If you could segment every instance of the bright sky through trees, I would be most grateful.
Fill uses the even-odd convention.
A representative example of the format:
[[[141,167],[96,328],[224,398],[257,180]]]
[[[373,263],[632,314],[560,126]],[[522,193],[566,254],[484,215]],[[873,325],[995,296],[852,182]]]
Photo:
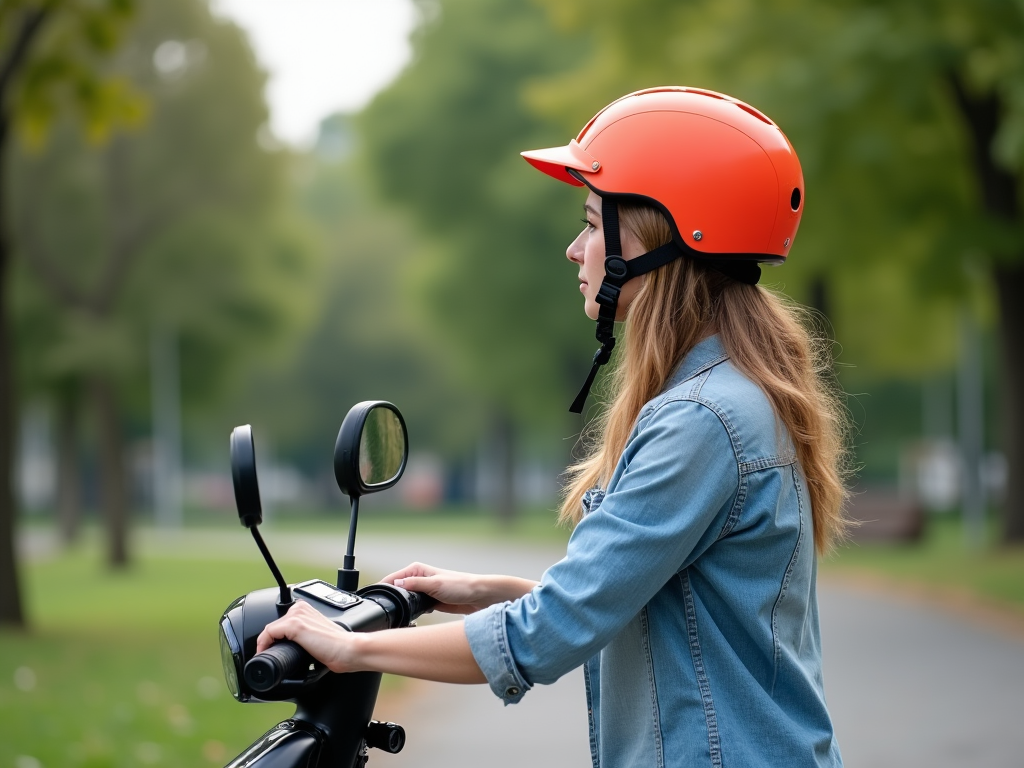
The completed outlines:
[[[215,12],[234,21],[248,33],[260,62],[270,75],[267,98],[272,114],[271,125],[275,137],[292,144],[306,144],[314,138],[319,121],[333,112],[357,110],[397,75],[411,55],[408,38],[418,15],[412,0],[210,0]]]

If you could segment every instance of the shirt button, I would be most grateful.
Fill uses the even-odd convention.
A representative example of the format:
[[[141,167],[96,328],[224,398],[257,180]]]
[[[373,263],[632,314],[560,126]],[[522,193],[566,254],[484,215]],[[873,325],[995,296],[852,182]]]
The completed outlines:
[[[514,696],[518,695],[520,691],[518,687],[513,686],[508,688],[505,692],[507,696]]]

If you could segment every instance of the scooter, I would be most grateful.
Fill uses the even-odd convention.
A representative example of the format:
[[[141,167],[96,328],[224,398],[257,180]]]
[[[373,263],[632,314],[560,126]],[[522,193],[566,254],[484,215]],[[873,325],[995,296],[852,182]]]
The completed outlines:
[[[358,588],[359,572],[355,568],[354,551],[360,496],[394,487],[405,469],[408,453],[407,429],[401,413],[393,404],[383,401],[366,401],[353,406],[343,421],[334,450],[334,469],[339,488],[350,497],[351,511],[346,554],[335,585],[316,579],[288,586],[257,529],[262,520],[252,429],[249,425],[237,427],[231,434],[230,447],[234,492],[241,524],[249,529],[277,583],[277,587],[253,591],[233,601],[221,616],[219,638],[224,673],[230,692],[239,703],[290,701],[296,705],[295,715],[275,726],[229,763],[226,768],[361,768],[367,764],[369,747],[397,754],[405,745],[405,732],[399,724],[371,720],[381,680],[379,672],[333,673],[293,642],[281,640],[259,655],[255,651],[257,637],[266,625],[282,616],[296,600],[303,600],[343,629],[361,633],[408,626],[437,603],[429,596],[381,583]]]

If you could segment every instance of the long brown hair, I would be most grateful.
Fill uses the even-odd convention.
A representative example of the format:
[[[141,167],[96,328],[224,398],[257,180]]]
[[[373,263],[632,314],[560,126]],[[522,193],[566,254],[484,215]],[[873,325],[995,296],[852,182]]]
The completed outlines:
[[[582,517],[581,500],[587,489],[608,482],[624,449],[636,419],[644,405],[661,391],[680,360],[703,338],[717,332],[733,364],[762,389],[791,436],[809,489],[816,549],[824,554],[845,534],[843,507],[848,493],[844,482],[849,472],[846,439],[846,413],[831,375],[830,344],[810,332],[807,312],[773,291],[739,282],[684,256],[646,275],[628,311],[625,323],[624,344],[610,375],[611,401],[583,436],[589,455],[569,468],[559,520],[573,525]],[[635,235],[646,251],[671,241],[671,231],[662,213],[650,207],[619,204],[621,225]]]

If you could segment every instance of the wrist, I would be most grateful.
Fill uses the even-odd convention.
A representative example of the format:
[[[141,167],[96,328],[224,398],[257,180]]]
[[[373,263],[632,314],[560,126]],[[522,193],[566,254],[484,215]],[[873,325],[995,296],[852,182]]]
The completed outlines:
[[[479,609],[492,605],[503,600],[501,586],[502,577],[497,575],[481,575],[476,583],[472,603]]]
[[[365,660],[368,654],[367,642],[372,640],[372,633],[360,633],[345,631],[345,635],[341,638],[333,658],[327,665],[332,672],[339,673],[345,673],[365,670]]]

